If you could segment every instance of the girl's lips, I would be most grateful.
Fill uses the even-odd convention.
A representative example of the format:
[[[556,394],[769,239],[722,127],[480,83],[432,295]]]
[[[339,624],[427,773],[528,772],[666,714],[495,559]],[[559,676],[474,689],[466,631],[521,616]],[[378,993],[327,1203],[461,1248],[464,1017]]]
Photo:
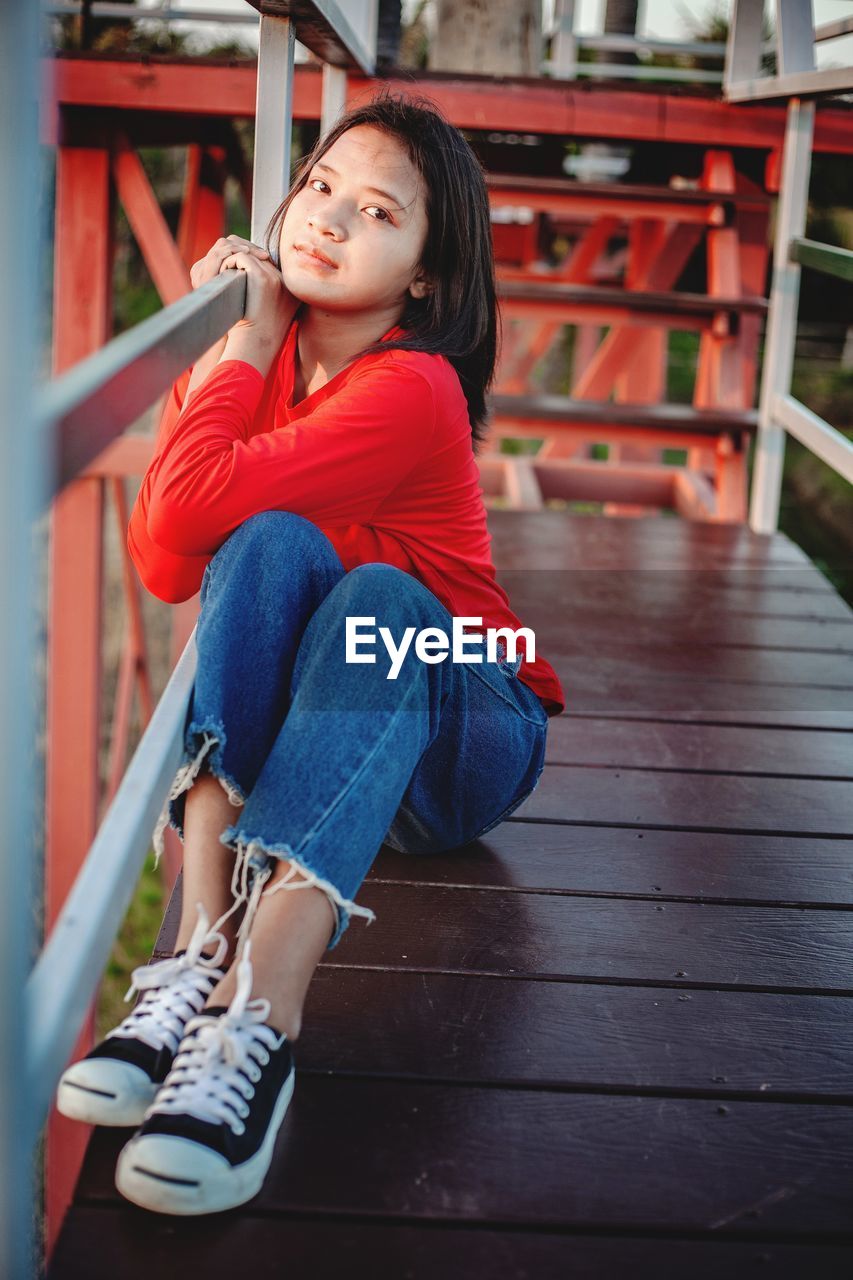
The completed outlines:
[[[318,267],[323,270],[331,271],[337,269],[335,266],[328,263],[317,257],[308,250],[300,246],[296,245],[294,247],[299,256],[306,264]]]

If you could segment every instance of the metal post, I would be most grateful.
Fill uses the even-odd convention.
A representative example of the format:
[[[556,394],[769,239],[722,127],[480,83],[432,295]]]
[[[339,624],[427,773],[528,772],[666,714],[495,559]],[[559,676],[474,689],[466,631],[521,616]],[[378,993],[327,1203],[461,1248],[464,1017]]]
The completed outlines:
[[[577,45],[574,33],[575,0],[555,0],[555,31],[552,45],[551,60],[552,74],[558,78],[574,78],[577,59]]]
[[[325,62],[323,66],[322,79],[322,97],[320,132],[323,137],[346,108],[347,79],[347,70]]]
[[[292,106],[294,67],[295,30],[292,20],[263,14],[260,14],[252,201],[250,237],[253,243],[260,244],[270,219],[290,187]]]
[[[34,524],[42,506],[42,487],[47,463],[43,437],[35,428],[33,393],[40,374],[38,356],[38,302],[42,295],[39,273],[44,254],[38,238],[40,156],[38,135],[39,49],[39,6],[12,0],[0,0],[0,173],[0,238],[15,250],[7,255],[0,299],[0,383],[3,387],[4,416],[0,428],[0,645],[0,809],[3,815],[3,845],[0,851],[0,1193],[0,1274],[7,1280],[21,1280],[36,1273],[33,1258],[32,1155],[37,1126],[26,1089],[25,1060],[24,982],[32,960],[35,913],[32,870],[42,851],[36,846],[37,719],[35,691],[36,603],[32,586],[40,577],[34,544]]]
[[[724,93],[728,94],[732,85],[742,81],[753,81],[760,73],[763,33],[764,0],[735,0],[729,31],[724,72]]]
[[[796,333],[800,272],[800,264],[790,261],[788,253],[791,237],[802,235],[805,227],[815,105],[792,98],[788,108],[781,184],[778,203],[772,281],[764,351],[749,519],[750,526],[755,532],[768,533],[777,530],[785,446],[785,432],[773,419],[773,402],[776,393],[787,393],[790,389]]]
[[[791,238],[803,235],[806,219],[814,125],[814,103],[792,98],[788,106],[780,188],[776,218],[772,281],[764,353],[749,518],[750,527],[761,534],[777,530],[785,448],[785,430],[773,419],[774,396],[790,392],[796,333],[800,275],[800,265],[789,258]],[[813,30],[810,0],[777,0],[777,31],[779,72],[783,75],[814,70]]]

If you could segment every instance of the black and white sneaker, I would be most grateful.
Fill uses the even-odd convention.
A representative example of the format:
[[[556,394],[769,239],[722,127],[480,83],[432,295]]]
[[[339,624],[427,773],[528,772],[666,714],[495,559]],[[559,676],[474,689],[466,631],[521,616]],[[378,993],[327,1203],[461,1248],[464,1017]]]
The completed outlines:
[[[189,1022],[170,1072],[138,1132],[122,1150],[116,1169],[116,1187],[124,1197],[143,1208],[172,1215],[196,1215],[223,1211],[246,1202],[259,1192],[271,1162],[274,1144],[294,1091],[295,1069],[289,1040],[266,1022],[270,1002],[260,999],[249,1002],[252,976],[248,944],[238,968],[238,988],[229,1008],[209,1008]]]
[[[55,1105],[63,1115],[92,1124],[108,1126],[135,1126],[141,1123],[170,1068],[187,1022],[198,1013],[225,971],[219,968],[228,944],[221,934],[211,932],[203,912],[187,949],[173,957],[135,969],[127,999],[137,990],[145,993],[132,1012],[87,1055],[70,1066],[60,1078]],[[203,946],[215,943],[213,955],[202,954]]]

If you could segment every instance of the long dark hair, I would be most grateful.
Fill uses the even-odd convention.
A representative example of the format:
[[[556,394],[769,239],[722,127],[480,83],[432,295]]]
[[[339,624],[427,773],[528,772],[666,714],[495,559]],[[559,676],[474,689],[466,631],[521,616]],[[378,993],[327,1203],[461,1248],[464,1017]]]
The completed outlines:
[[[474,451],[486,436],[486,393],[494,380],[497,337],[496,287],[488,195],[482,165],[461,133],[447,121],[436,104],[422,95],[412,96],[385,88],[366,104],[351,108],[321,137],[295,173],[289,193],[267,224],[265,245],[277,267],[281,227],[292,198],[306,185],[311,169],[341,135],[355,126],[372,125],[399,139],[425,182],[428,230],[420,265],[432,288],[419,300],[408,295],[399,324],[410,336],[365,346],[355,358],[390,348],[443,354],[455,368],[467,401]]]

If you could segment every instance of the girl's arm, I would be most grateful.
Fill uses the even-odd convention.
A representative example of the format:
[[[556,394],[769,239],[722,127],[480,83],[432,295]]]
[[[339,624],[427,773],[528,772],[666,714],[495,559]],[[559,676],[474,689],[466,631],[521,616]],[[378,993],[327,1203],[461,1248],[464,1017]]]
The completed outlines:
[[[152,540],[148,531],[148,509],[153,468],[158,458],[163,444],[172,433],[186,399],[191,370],[185,370],[174,383],[167,396],[156,435],[154,453],[141,483],[130,517],[126,533],[128,551],[144,586],[154,597],[169,603],[177,603],[191,598],[199,591],[205,567],[211,557],[192,557],[177,555],[159,546]]]
[[[249,272],[246,314],[243,319],[215,343],[175,381],[167,397],[156,436],[154,454],[141,484],[127,527],[128,551],[146,588],[158,598],[173,604],[191,598],[199,590],[204,570],[211,557],[177,554],[159,545],[150,535],[148,513],[152,483],[159,467],[163,448],[171,436],[190,396],[200,388],[221,360],[229,338],[239,334],[243,340],[254,339],[264,350],[280,336],[282,326],[295,310],[296,302],[284,288],[280,275],[269,261],[269,253],[233,235],[219,239],[204,258],[192,265],[191,283],[196,289],[224,270],[241,266]]]
[[[216,366],[223,354],[228,338],[227,332],[201,356],[191,368],[189,380],[183,397],[183,401],[203,383],[209,372]]]
[[[211,556],[233,531],[250,516],[264,510],[281,509],[303,515],[319,525],[368,524],[381,503],[425,457],[432,446],[437,422],[431,382],[411,359],[392,355],[359,371],[339,392],[287,426],[250,436],[250,427],[264,388],[264,376],[248,362],[238,359],[223,359],[186,406],[164,446],[151,479],[147,526],[149,535],[161,547],[183,556]]]

